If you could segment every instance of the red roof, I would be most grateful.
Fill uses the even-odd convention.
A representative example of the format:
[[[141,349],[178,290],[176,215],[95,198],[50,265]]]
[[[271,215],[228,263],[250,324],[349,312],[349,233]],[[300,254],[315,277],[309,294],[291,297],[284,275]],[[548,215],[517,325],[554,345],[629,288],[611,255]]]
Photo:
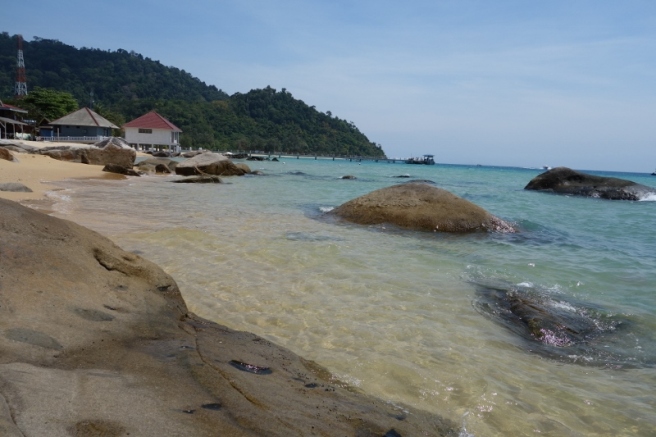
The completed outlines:
[[[162,129],[179,132],[183,131],[168,120],[156,112],[152,111],[127,123],[123,125],[123,128],[128,127],[135,128],[139,128]]]
[[[28,111],[10,104],[6,104],[1,101],[0,102],[0,108],[17,112],[22,112],[27,113]]]

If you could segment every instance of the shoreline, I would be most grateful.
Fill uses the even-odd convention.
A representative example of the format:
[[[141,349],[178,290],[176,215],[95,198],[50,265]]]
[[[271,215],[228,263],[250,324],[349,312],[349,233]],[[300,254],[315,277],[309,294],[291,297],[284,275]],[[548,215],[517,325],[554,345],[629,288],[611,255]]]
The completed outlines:
[[[72,162],[60,161],[44,155],[21,153],[10,151],[14,158],[14,162],[0,159],[0,183],[19,183],[28,187],[33,192],[18,192],[0,191],[0,198],[15,201],[46,213],[52,212],[51,207],[53,203],[48,197],[48,193],[62,190],[56,186],[55,182],[71,179],[90,179],[123,180],[126,176],[102,171],[103,166]],[[53,145],[49,143],[21,140],[5,141],[4,145],[14,144],[31,146],[42,149]],[[56,145],[74,148],[87,146],[74,143],[57,143]],[[138,156],[150,156],[138,152]],[[0,143],[1,148],[4,144]]]
[[[0,200],[3,219],[0,224],[1,309],[13,308],[0,322],[5,337],[0,337],[0,382],[5,381],[0,398],[12,413],[0,415],[0,429],[8,435],[36,434],[63,435],[64,428],[75,435],[100,430],[107,435],[157,435],[174,430],[181,435],[211,435],[220,430],[232,435],[458,435],[454,425],[436,415],[404,406],[394,406],[342,383],[322,367],[254,334],[232,330],[189,313],[175,282],[157,266],[114,245],[111,241],[78,224],[47,215],[49,205],[48,192],[61,190],[50,183],[70,179],[123,179],[127,177],[103,172],[100,166],[58,161],[45,156],[13,153],[19,162],[0,161],[0,182],[20,182],[33,189],[32,193],[0,192],[0,198],[19,202],[28,208]],[[64,412],[58,400],[62,395],[76,401]],[[140,381],[136,388],[130,381]]]

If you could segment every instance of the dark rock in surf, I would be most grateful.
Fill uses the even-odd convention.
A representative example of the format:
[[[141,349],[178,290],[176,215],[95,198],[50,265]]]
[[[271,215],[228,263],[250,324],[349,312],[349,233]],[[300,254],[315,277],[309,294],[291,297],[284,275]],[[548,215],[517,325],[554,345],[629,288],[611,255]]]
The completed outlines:
[[[177,183],[221,183],[223,182],[219,176],[211,175],[201,175],[197,176],[189,177],[186,178],[172,181],[172,182]]]
[[[507,284],[477,284],[477,298],[473,304],[477,311],[513,332],[524,340],[523,346],[529,351],[554,359],[587,365],[623,367],[653,366],[653,357],[635,356],[635,351],[627,349],[626,336],[631,334],[625,329],[630,325],[628,319],[612,315],[602,308],[588,303],[578,302],[573,299],[566,299],[562,296],[540,291],[530,287],[514,286]]]
[[[558,167],[534,177],[525,187],[526,190],[532,190],[550,192],[560,194],[582,196],[614,200],[640,200],[649,194],[656,194],[656,189],[627,180],[616,178],[592,175],[575,171],[566,167]]]
[[[433,232],[473,232],[480,231],[515,232],[513,226],[489,213],[480,207],[445,190],[424,183],[406,183],[377,190],[345,203],[328,213],[354,223],[365,225],[390,224],[406,229]]]
[[[358,179],[355,176],[351,175],[345,175],[340,178],[340,179],[349,180],[353,180]]]

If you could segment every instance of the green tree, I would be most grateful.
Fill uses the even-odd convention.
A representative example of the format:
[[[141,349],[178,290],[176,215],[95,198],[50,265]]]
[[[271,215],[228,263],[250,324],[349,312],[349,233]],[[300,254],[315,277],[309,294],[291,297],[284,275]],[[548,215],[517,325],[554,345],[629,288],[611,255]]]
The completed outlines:
[[[71,93],[37,87],[29,92],[28,95],[16,102],[16,106],[28,110],[30,116],[38,121],[44,118],[51,121],[62,117],[78,109],[79,105]]]

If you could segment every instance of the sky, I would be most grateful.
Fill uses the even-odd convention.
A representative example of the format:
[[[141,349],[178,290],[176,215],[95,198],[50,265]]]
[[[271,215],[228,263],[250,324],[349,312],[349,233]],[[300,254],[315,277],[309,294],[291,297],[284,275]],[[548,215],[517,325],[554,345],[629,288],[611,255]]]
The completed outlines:
[[[180,68],[230,94],[268,86],[285,90],[318,110],[353,122],[369,139],[381,145],[388,157],[407,157],[433,153],[437,163],[495,165],[529,167],[566,166],[577,169],[649,172],[656,170],[656,1],[650,0],[452,0],[129,0],[57,0],[6,0],[0,16],[0,31],[23,35],[28,41],[36,37],[55,39],[76,47],[132,50],[168,66]],[[29,56],[25,57],[29,93]]]

